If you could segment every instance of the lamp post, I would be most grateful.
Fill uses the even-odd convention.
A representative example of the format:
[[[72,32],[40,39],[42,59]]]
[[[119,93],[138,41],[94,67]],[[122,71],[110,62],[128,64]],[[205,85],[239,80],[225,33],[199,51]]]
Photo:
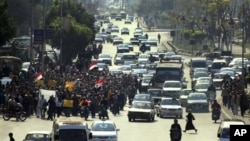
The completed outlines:
[[[182,42],[181,43],[184,47],[184,33],[186,20],[185,16],[182,16],[180,20],[181,22],[182,28],[182,32],[181,36],[182,34],[181,38]]]
[[[202,20],[203,25],[205,28],[205,38],[206,46],[208,43],[208,32],[207,34],[208,30],[208,21],[206,17],[203,17]]]
[[[45,41],[45,0],[43,0],[43,43],[42,48],[41,63],[41,70],[43,73],[44,69],[44,60],[45,46],[46,46]]]
[[[62,60],[63,55],[62,54],[62,46],[63,42],[62,35],[62,31],[63,17],[62,8],[63,10],[62,5],[63,7],[63,0],[61,0],[60,3],[60,11],[61,21],[60,30],[61,34],[60,35],[60,55],[59,53],[60,57],[60,64],[61,66],[63,61]]]
[[[245,11],[246,13],[245,8],[244,0],[243,1],[243,6],[242,21],[242,83],[245,87],[245,72],[244,68],[245,70],[244,60],[245,56],[244,58],[245,48],[245,23],[246,21],[245,20],[246,16],[245,13],[246,15]]]

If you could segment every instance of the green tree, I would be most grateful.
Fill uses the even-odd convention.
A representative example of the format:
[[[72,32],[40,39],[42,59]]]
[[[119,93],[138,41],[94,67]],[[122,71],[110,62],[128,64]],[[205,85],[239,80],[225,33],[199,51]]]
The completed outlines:
[[[81,7],[81,5],[72,1],[64,2],[62,6],[63,10],[62,17],[60,11],[61,13],[60,1],[56,0],[53,5],[49,10],[46,16],[46,25],[50,25],[54,27],[55,29],[55,35],[53,39],[51,40],[53,47],[60,48],[60,41],[62,38],[63,44],[61,52],[62,57],[62,63],[65,64],[70,64],[72,59],[76,57],[79,52],[84,51],[86,46],[91,42],[93,41],[95,34],[93,25],[94,23],[94,16],[87,13],[85,9]],[[65,19],[70,19],[69,25],[68,28],[64,28],[64,24]]]
[[[14,25],[13,26],[13,21],[8,12],[7,7],[8,9],[8,4],[7,0],[2,0],[4,1],[0,2],[0,46],[4,45],[4,44],[16,35],[16,29]]]

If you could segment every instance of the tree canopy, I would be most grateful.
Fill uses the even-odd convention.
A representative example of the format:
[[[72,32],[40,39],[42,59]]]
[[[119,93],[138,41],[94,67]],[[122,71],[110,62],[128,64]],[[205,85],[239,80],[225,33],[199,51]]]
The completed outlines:
[[[62,39],[63,43],[62,44],[62,51],[61,49],[62,60],[63,64],[68,64],[76,57],[79,52],[84,51],[86,46],[91,42],[93,41],[95,35],[94,28],[94,16],[88,13],[87,12],[81,5],[81,4],[76,3],[73,1],[63,2],[62,7],[62,18],[61,15],[61,6],[60,1],[56,0],[53,5],[48,11],[46,15],[46,25],[49,25],[54,27],[55,29],[55,33],[54,37],[51,41],[53,47],[60,48],[60,40]]]
[[[0,2],[0,46],[4,45],[6,42],[13,38],[16,34],[16,29],[14,25],[13,24],[13,20],[10,16],[7,9],[8,9],[8,4],[7,0],[2,0],[4,1]]]

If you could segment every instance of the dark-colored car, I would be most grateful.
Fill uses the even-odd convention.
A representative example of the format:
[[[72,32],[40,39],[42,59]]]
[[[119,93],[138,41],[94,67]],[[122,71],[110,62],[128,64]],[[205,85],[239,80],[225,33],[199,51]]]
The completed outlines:
[[[152,88],[151,88],[147,90],[147,93],[151,95],[154,101],[154,104],[158,104],[160,101],[163,95],[163,93],[162,89]]]
[[[196,93],[190,93],[188,97],[187,102],[186,111],[189,110],[191,110],[193,112],[209,112],[209,104],[207,96],[205,93],[198,93],[194,92]]]
[[[127,28],[122,28],[121,31],[121,35],[125,34],[129,35],[129,29]]]
[[[138,39],[136,38],[130,38],[130,42],[134,45],[138,45],[138,47],[140,43]]]
[[[152,102],[146,101],[134,101],[131,106],[128,112],[128,120],[130,123],[133,119],[134,122],[136,119],[145,119],[150,122],[150,121],[154,121],[155,120],[155,116],[156,112],[155,111],[154,104]]]

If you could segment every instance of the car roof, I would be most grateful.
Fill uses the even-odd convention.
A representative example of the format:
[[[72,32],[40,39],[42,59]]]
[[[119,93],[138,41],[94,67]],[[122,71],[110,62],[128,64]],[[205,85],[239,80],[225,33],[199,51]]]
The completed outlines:
[[[244,121],[222,121],[221,125],[220,126],[220,127],[225,128],[230,128],[230,125],[244,125],[245,124]]]
[[[26,134],[50,134],[52,132],[48,131],[31,131]]]
[[[110,120],[96,120],[98,121],[94,121],[93,124],[96,123],[110,123],[114,124],[114,122]]]

